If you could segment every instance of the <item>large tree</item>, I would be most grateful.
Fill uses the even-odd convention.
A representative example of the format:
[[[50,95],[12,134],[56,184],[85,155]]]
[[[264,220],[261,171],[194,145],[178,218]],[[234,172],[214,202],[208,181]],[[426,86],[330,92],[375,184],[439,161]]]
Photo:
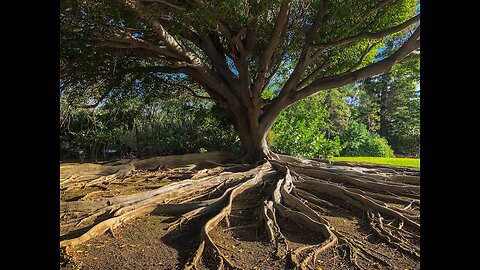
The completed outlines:
[[[160,1],[153,0],[137,1],[126,0],[94,1],[66,1],[62,2],[61,16],[62,20],[62,85],[72,84],[76,87],[103,89],[97,99],[102,99],[127,75],[135,74],[136,79],[154,74],[161,79],[167,74],[176,74],[200,85],[211,99],[233,116],[241,143],[244,160],[252,162],[274,155],[268,148],[265,137],[278,115],[291,104],[321,91],[340,87],[389,70],[396,63],[418,57],[420,42],[419,14],[415,15],[417,4],[416,0],[350,1]],[[393,36],[408,33],[396,50],[380,60],[375,60],[375,54],[385,37]],[[278,71],[287,65],[285,80],[273,99],[262,99],[262,94]]]
[[[420,45],[419,14],[415,15],[417,7],[416,0],[334,0],[328,1],[288,0],[226,1],[200,0],[145,0],[75,1],[63,0],[61,10],[61,89],[72,100],[93,108],[113,95],[122,95],[133,86],[141,85],[155,92],[155,83],[170,84],[188,88],[193,96],[212,99],[235,123],[241,143],[243,164],[234,164],[227,153],[211,153],[161,157],[144,160],[126,160],[109,164],[61,165],[61,192],[100,186],[108,191],[112,183],[123,184],[138,177],[157,179],[162,176],[162,168],[193,162],[198,164],[185,175],[192,178],[138,193],[97,199],[102,190],[87,194],[80,200],[61,203],[61,246],[66,251],[108,231],[112,231],[127,221],[146,214],[182,214],[169,227],[169,231],[180,229],[196,220],[202,226],[195,250],[183,269],[201,269],[203,254],[212,254],[217,269],[243,269],[233,257],[226,256],[210,232],[221,226],[239,225],[229,219],[230,214],[240,215],[252,222],[239,227],[259,229],[262,224],[278,259],[287,259],[290,269],[310,269],[318,264],[317,258],[334,248],[348,264],[348,268],[369,269],[382,265],[388,268],[404,268],[403,262],[409,260],[408,268],[415,267],[420,256],[419,239],[420,178],[418,170],[371,165],[333,164],[275,154],[268,149],[265,137],[280,113],[290,105],[324,90],[337,88],[389,70],[397,63],[418,58]],[[306,242],[294,245],[284,226],[288,220],[313,237]],[[374,57],[386,36],[396,39],[400,46],[381,58]],[[394,248],[387,252],[377,244],[381,240]],[[254,200],[252,205],[242,204],[241,196]],[[264,95],[266,89],[272,89],[272,80],[279,86]],[[399,252],[407,254],[412,260],[399,256]],[[202,170],[214,165],[216,170]]]

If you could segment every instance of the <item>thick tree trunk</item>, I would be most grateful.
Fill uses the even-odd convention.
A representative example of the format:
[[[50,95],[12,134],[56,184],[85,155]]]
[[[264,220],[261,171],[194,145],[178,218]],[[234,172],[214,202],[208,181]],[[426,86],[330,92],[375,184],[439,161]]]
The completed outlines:
[[[242,162],[253,163],[262,160],[265,158],[271,158],[272,154],[267,144],[265,137],[266,134],[252,134],[252,132],[239,131],[239,135],[241,143],[242,157]]]
[[[388,134],[388,127],[387,112],[388,92],[389,91],[385,90],[381,92],[380,101],[380,120],[379,135],[385,138]]]
[[[271,127],[271,123],[264,123],[260,124],[258,120],[257,114],[241,113],[234,113],[235,117],[238,136],[239,136],[241,145],[242,161],[248,163],[254,163],[262,160],[266,158],[271,159],[277,156],[270,150],[266,140],[266,135]]]

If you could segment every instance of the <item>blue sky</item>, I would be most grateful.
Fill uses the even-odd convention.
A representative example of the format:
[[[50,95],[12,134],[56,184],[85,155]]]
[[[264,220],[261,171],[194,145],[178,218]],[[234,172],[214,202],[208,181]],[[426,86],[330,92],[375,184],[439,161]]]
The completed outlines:
[[[227,60],[227,62],[229,69],[235,74],[233,75],[238,75],[239,73],[235,66],[234,62],[230,57],[226,56]]]

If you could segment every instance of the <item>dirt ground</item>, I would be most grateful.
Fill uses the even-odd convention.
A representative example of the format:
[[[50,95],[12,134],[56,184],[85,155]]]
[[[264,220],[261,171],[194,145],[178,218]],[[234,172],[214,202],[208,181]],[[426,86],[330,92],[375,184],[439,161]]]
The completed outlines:
[[[121,225],[113,231],[92,239],[78,246],[67,256],[62,255],[61,269],[83,269],[87,270],[106,269],[181,269],[196,251],[199,243],[199,233],[204,222],[189,222],[177,230],[167,233],[167,226],[178,217],[162,215],[149,215],[129,221]],[[292,269],[288,259],[281,259],[275,256],[275,247],[269,242],[266,230],[259,223],[261,194],[250,194],[246,192],[235,199],[236,203],[228,220],[224,220],[209,234],[228,259],[242,269]],[[223,167],[212,164],[200,164],[196,163],[172,168],[160,168],[155,171],[137,171],[118,182],[100,183],[60,189],[61,201],[85,201],[141,192],[153,189],[186,179],[216,174],[222,171]],[[344,208],[332,209],[334,216],[323,215],[337,230],[361,242],[378,252],[377,256],[382,256],[390,265],[371,264],[366,266],[366,261],[358,261],[367,269],[394,269],[409,270],[420,269],[419,259],[401,252],[396,248],[380,240],[369,228],[367,218],[356,218],[349,214],[343,215]],[[321,240],[322,235],[284,219],[279,223],[291,249],[306,245],[314,245]],[[345,260],[349,250],[329,249],[314,259],[314,269],[356,269]],[[68,223],[76,217],[66,215],[61,217],[61,240],[70,237],[75,230],[74,225]],[[216,269],[212,256],[204,256],[198,268],[203,269]],[[85,164],[82,170],[94,170],[95,166]],[[261,192],[270,192],[268,187]],[[69,164],[61,164],[68,169]],[[200,219],[209,219],[208,215]]]

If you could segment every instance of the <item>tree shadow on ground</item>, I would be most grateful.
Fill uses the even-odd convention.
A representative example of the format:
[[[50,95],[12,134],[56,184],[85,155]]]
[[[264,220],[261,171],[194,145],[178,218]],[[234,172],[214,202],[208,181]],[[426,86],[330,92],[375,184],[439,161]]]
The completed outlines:
[[[101,215],[95,218],[91,225],[70,231],[66,234],[60,236],[60,241],[71,239],[81,236],[93,227],[99,223],[112,217],[113,217],[113,213],[107,212],[106,212]]]
[[[187,223],[185,225],[170,232],[161,237],[161,240],[167,245],[177,250],[179,263],[180,265],[184,265],[188,263],[194,254],[198,247],[200,243],[200,239],[199,235],[203,226],[213,215],[206,215],[201,217],[192,219]],[[173,217],[162,221],[165,223],[170,223],[174,221],[180,217]]]

